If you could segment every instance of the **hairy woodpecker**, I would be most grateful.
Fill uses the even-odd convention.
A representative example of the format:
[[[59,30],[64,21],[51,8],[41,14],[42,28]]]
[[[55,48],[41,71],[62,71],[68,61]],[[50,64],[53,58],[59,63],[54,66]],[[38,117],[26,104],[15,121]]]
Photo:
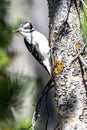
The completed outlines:
[[[18,29],[17,29],[12,32],[17,32],[21,34],[24,38],[24,41],[27,48],[30,52],[37,60],[42,66],[43,64],[43,67],[47,70],[50,75],[51,75],[51,71],[50,60],[50,50],[49,43],[46,37],[41,33],[35,30],[31,22],[23,22],[23,23],[19,25]]]

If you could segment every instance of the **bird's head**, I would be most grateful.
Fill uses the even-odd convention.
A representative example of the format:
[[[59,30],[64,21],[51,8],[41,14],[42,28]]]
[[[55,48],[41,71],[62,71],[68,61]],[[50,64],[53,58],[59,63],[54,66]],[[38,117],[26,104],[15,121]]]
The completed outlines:
[[[31,22],[24,22],[20,24],[18,28],[19,29],[17,29],[12,32],[18,32],[19,33],[25,37],[27,37],[30,33],[34,31],[34,30],[33,26]]]

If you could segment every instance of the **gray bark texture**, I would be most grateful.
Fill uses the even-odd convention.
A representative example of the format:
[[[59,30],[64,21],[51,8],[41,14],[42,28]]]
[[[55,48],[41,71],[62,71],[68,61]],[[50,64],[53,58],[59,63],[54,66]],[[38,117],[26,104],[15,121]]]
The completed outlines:
[[[52,72],[53,78],[55,82],[55,99],[57,104],[58,116],[58,130],[87,130],[87,87],[86,83],[87,77],[86,70],[87,72],[86,66],[81,61],[79,55],[81,55],[83,59],[84,57],[86,62],[87,56],[85,52],[84,44],[80,28],[80,24],[78,15],[77,8],[79,8],[80,1],[78,0],[77,0],[77,4],[75,4],[75,0],[48,0],[49,16],[49,36],[50,44],[51,48],[53,48],[51,52],[52,66]],[[81,54],[79,53],[82,52]]]

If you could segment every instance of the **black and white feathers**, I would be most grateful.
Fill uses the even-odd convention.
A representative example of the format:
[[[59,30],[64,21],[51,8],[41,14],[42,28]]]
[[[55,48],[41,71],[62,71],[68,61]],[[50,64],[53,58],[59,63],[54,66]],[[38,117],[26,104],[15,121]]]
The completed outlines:
[[[20,24],[17,30],[14,30],[14,32],[18,32],[24,37],[24,41],[27,48],[30,52],[40,64],[42,64],[45,69],[50,73],[48,74],[51,74],[50,59],[50,52],[49,54],[50,50],[49,43],[46,37],[41,33],[35,30],[32,24],[30,23],[32,22],[22,22],[24,23]]]

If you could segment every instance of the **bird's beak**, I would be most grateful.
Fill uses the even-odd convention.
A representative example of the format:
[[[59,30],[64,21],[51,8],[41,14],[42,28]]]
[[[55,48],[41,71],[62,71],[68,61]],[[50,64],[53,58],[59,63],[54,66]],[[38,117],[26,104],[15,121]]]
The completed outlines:
[[[12,33],[19,32],[19,29],[17,29],[12,31],[14,32]]]

